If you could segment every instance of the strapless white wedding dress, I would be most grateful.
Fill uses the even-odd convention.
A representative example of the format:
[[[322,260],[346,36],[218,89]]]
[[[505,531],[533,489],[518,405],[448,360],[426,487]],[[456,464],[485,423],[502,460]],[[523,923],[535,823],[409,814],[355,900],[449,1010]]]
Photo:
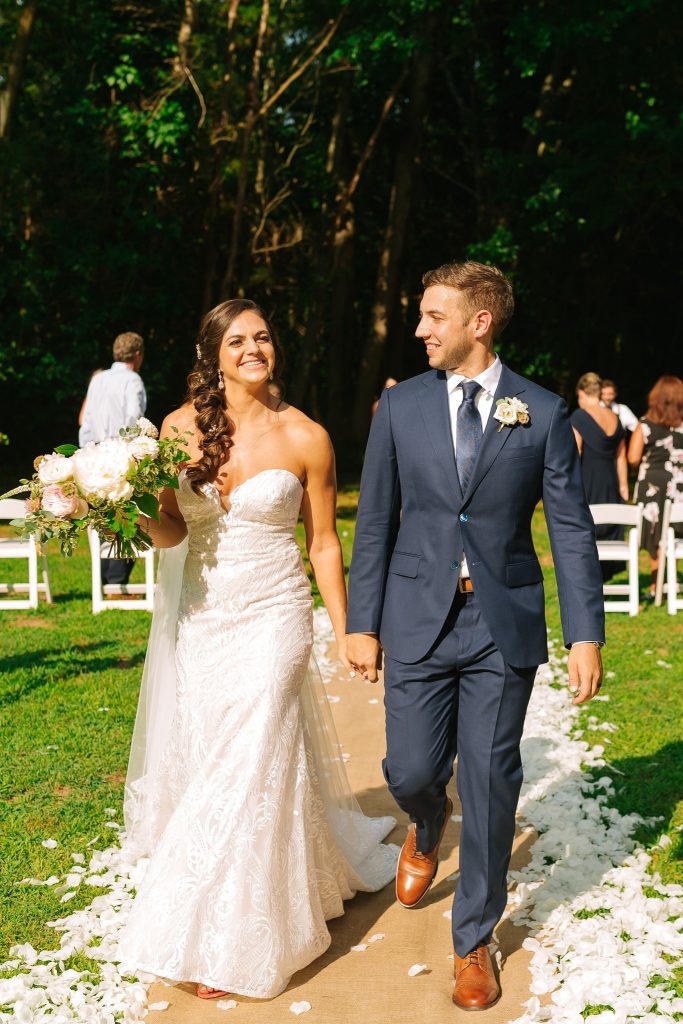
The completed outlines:
[[[343,902],[358,890],[377,891],[394,877],[397,849],[380,843],[394,825],[394,818],[366,819],[350,793],[324,693],[312,663],[312,608],[310,588],[294,536],[304,488],[288,470],[272,469],[259,473],[234,490],[227,508],[215,486],[205,484],[197,495],[181,473],[178,501],[189,531],[177,608],[160,607],[167,635],[175,624],[173,693],[141,698],[132,763],[146,729],[144,768],[130,771],[126,800],[127,843],[141,855],[141,880],[120,942],[120,958],[134,968],[174,981],[194,981],[245,996],[269,998],[283,991],[292,975],[324,952],[331,942],[325,921],[343,913]],[[164,660],[157,639],[150,643],[149,659]]]

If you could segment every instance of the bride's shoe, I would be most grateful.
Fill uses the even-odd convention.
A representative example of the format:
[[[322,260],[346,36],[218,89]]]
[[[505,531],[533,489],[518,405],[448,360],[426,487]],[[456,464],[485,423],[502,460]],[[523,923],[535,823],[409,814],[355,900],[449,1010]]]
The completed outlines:
[[[197,983],[196,990],[197,996],[202,999],[214,999],[229,995],[228,992],[212,988],[201,983]]]

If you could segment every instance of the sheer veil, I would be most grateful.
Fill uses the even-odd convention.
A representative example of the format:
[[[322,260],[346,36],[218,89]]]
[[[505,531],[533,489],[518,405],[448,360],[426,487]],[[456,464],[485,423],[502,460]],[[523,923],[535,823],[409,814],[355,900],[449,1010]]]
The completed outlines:
[[[176,693],[175,645],[178,614],[187,544],[187,539],[177,547],[160,551],[155,604],[132,741],[124,798],[126,842],[138,854],[151,854],[154,841],[148,824],[153,818],[149,804],[154,788],[151,784],[171,735],[175,711]],[[350,869],[349,881],[354,888],[366,888],[368,883],[386,873],[387,857],[396,859],[396,848],[378,845],[397,823],[393,817],[367,818],[363,813],[350,787],[323,681],[312,656],[300,696],[305,738],[313,768],[317,777],[331,832]]]

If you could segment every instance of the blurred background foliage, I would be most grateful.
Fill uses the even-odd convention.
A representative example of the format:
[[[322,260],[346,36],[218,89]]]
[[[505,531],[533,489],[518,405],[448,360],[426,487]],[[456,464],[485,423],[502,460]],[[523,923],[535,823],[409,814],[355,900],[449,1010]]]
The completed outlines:
[[[403,378],[425,369],[423,347],[413,338],[422,272],[447,260],[471,257],[500,264],[515,280],[518,310],[500,345],[510,366],[571,397],[575,379],[588,369],[618,379],[622,398],[642,413],[645,393],[661,372],[680,372],[683,118],[681,104],[683,9],[673,0],[575,0],[570,6],[539,0],[347,0],[0,0],[0,428],[11,440],[2,450],[5,472],[25,471],[27,457],[75,437],[77,413],[92,369],[110,364],[112,337],[124,330],[139,330],[148,345],[143,373],[155,422],[182,399],[199,316],[218,301],[237,294],[253,297],[273,314],[287,350],[286,396],[331,429],[342,467],[356,467],[367,432],[370,405],[387,375]]]

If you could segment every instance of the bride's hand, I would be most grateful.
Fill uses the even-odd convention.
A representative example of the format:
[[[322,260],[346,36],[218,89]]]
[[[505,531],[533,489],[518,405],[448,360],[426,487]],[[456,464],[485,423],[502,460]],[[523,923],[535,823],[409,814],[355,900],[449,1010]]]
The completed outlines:
[[[353,667],[350,662],[346,652],[347,640],[346,634],[340,634],[336,638],[338,657],[342,664],[349,672],[353,672]]]

